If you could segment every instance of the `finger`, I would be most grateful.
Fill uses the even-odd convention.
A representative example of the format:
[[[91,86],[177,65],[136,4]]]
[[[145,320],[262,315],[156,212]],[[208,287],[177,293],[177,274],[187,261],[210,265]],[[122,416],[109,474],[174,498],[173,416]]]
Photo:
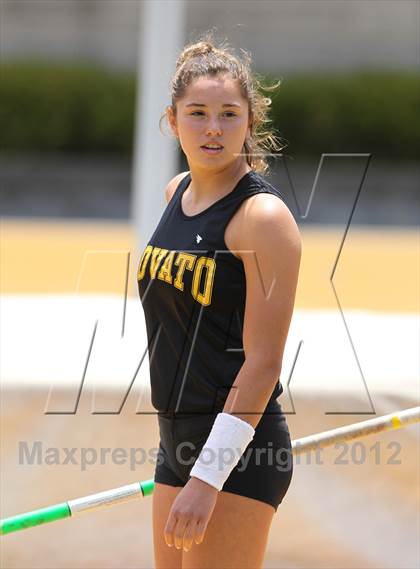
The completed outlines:
[[[183,543],[183,549],[184,551],[188,551],[191,549],[193,542],[195,534],[196,522],[194,521],[189,522],[186,527],[184,532]]]
[[[167,522],[164,529],[164,538],[167,545],[171,547],[174,545],[174,532],[177,520],[176,516],[171,512],[170,513]]]
[[[173,533],[174,537],[174,543],[176,548],[178,549],[182,549],[183,545],[183,539],[187,523],[187,519],[178,519]]]
[[[202,543],[205,533],[207,526],[206,520],[202,520],[197,523],[195,530],[195,535],[194,540],[197,545],[201,543]]]

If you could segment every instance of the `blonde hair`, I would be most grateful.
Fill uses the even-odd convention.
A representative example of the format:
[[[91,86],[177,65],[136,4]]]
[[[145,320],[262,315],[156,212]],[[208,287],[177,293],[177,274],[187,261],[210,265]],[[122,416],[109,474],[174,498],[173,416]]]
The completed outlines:
[[[241,50],[244,56],[243,60],[234,55],[231,51],[226,41],[217,46],[211,32],[206,32],[200,41],[186,45],[178,57],[176,63],[176,69],[171,81],[171,96],[173,113],[176,117],[176,102],[185,96],[186,90],[194,79],[204,76],[215,76],[221,74],[230,74],[234,80],[238,81],[242,96],[248,102],[251,121],[250,136],[245,140],[242,152],[244,153],[249,166],[258,173],[265,174],[269,168],[265,155],[274,151],[280,151],[285,147],[271,129],[263,127],[271,121],[267,116],[271,103],[271,99],[262,95],[260,90],[271,91],[279,87],[281,80],[274,85],[263,87],[256,74],[251,71],[251,57],[247,52]],[[167,115],[163,114],[158,125]]]

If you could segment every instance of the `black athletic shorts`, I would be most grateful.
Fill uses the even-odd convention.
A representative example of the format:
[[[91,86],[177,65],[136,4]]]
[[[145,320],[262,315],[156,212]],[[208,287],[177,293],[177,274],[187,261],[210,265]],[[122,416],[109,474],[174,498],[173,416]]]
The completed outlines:
[[[285,417],[278,402],[273,401],[262,416],[256,428],[254,437],[239,460],[228,453],[223,455],[220,460],[237,462],[221,490],[260,500],[273,506],[276,512],[290,485],[293,472],[293,461],[291,439]],[[155,482],[178,487],[182,487],[188,482],[191,469],[210,433],[217,414],[172,416],[159,413],[158,418],[160,440],[154,478]],[[207,460],[211,459],[211,454],[207,453],[203,455]]]

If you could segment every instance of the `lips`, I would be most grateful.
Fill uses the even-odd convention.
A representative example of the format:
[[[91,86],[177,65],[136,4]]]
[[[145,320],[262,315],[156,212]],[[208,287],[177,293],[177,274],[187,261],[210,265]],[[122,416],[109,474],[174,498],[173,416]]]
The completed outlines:
[[[207,155],[217,155],[223,152],[223,148],[222,146],[214,147],[210,147],[206,145],[202,146],[201,147],[202,151]]]
[[[220,150],[224,147],[222,145],[216,144],[210,144],[208,145],[202,145],[201,148],[205,148],[211,150]]]

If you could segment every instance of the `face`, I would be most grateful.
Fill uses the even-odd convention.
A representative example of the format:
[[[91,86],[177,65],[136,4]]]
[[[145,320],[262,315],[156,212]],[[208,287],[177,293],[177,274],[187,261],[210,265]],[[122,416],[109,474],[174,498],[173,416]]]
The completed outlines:
[[[246,137],[250,135],[249,104],[242,96],[237,82],[228,75],[215,77],[201,77],[194,80],[187,89],[184,97],[177,102],[177,113],[175,117],[170,106],[167,110],[167,116],[171,127],[174,133],[179,139],[182,148],[188,160],[189,165],[194,164],[201,167],[219,167],[245,157],[238,156],[243,150],[243,145]],[[205,147],[209,144],[217,144],[222,147],[214,151]]]

